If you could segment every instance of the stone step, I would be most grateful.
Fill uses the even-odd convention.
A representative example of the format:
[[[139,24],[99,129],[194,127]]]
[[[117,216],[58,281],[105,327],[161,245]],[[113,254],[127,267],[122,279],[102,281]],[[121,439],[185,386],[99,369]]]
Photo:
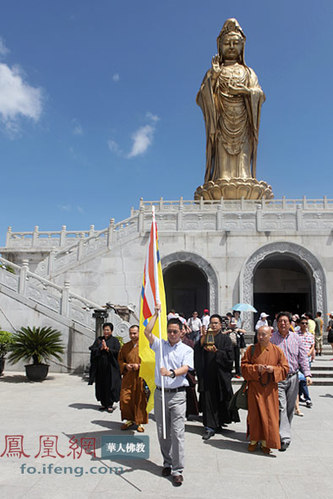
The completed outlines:
[[[333,386],[333,378],[314,378],[313,381],[312,386]]]
[[[332,377],[333,380],[333,371],[331,370],[315,370],[311,368],[312,377],[316,378],[321,377]]]
[[[332,371],[332,375],[333,373],[333,366],[331,365],[314,365],[314,363],[312,363],[311,367],[311,371],[322,371],[320,370],[327,371]]]

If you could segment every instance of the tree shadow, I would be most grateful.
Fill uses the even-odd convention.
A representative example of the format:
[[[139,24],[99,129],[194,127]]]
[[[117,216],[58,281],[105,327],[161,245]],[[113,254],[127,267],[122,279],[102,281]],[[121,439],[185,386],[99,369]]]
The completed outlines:
[[[47,376],[44,380],[38,381],[34,381],[30,380],[23,374],[15,374],[13,375],[5,375],[0,377],[0,382],[9,383],[37,383],[39,384],[54,380],[55,378],[54,376],[50,375]]]
[[[33,383],[33,382],[27,379],[25,375],[21,374],[23,375],[9,375],[1,376],[0,381],[0,382],[7,383]]]

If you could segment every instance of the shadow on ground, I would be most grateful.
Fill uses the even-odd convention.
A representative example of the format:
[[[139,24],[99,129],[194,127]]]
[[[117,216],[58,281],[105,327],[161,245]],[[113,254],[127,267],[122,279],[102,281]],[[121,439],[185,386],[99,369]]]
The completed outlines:
[[[23,374],[16,374],[14,375],[5,375],[0,377],[0,382],[7,383],[43,383],[56,379],[52,376],[47,376],[46,380],[40,381],[31,381]]]
[[[89,409],[97,411],[99,410],[100,406],[96,405],[96,404],[78,403],[73,403],[75,404],[71,404],[67,407],[69,407],[81,410],[82,409]]]

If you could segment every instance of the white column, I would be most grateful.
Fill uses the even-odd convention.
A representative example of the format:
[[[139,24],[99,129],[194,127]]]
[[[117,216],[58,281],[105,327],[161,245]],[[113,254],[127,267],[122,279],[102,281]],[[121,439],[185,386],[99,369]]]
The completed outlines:
[[[64,286],[62,290],[61,305],[61,315],[63,315],[66,317],[70,316],[69,315],[69,291],[70,283],[67,279],[64,283]]]
[[[22,265],[20,270],[19,283],[19,288],[18,292],[23,295],[25,294],[26,288],[27,273],[29,269],[29,261],[28,259],[24,259],[22,262]]]

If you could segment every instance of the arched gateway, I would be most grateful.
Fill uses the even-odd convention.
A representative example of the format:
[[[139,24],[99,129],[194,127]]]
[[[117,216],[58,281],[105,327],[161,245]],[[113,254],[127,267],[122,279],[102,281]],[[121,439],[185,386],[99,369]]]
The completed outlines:
[[[206,307],[215,311],[218,309],[218,298],[217,294],[218,286],[218,282],[216,274],[211,265],[199,255],[188,252],[175,252],[162,258],[162,264],[168,309],[173,308],[180,312],[184,312],[185,316],[189,317],[195,309],[201,314]]]
[[[254,304],[258,310],[270,313],[283,309],[296,313],[309,310],[315,313],[318,309],[326,314],[327,308],[326,280],[324,271],[318,259],[309,251],[303,247],[294,243],[285,242],[269,243],[260,248],[249,257],[243,266],[240,276],[240,301]],[[253,328],[251,314],[246,314],[245,323],[247,328]]]

